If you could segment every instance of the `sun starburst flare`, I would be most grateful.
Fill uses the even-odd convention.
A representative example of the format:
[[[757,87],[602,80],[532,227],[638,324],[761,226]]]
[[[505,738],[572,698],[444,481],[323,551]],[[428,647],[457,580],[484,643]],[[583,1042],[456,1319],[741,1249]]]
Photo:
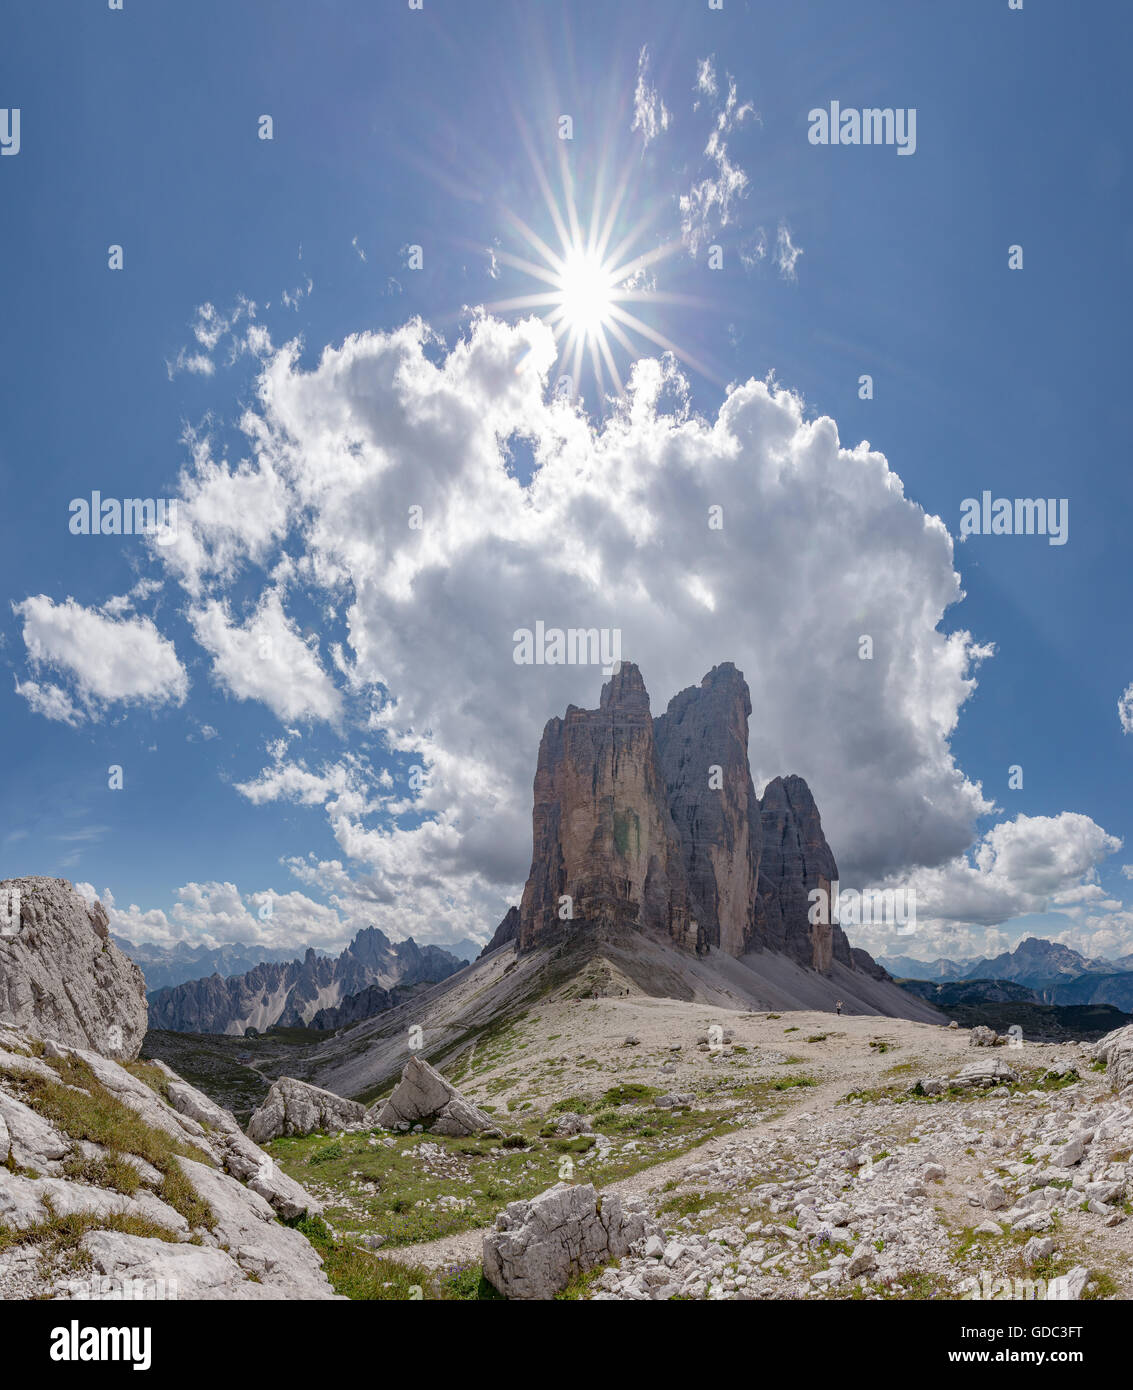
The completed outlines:
[[[611,247],[617,220],[625,202],[629,173],[623,175],[608,208],[603,211],[602,175],[596,181],[588,230],[582,228],[567,160],[560,156],[564,206],[560,204],[529,143],[525,140],[560,247],[556,251],[514,212],[505,210],[505,217],[530,248],[530,257],[496,249],[495,259],[549,287],[544,291],[520,295],[486,305],[496,312],[541,310],[559,345],[556,389],[566,380],[572,396],[577,395],[587,360],[594,374],[600,400],[606,401],[607,379],[619,396],[624,393],[624,382],[613,345],[621,349],[631,363],[644,352],[630,335],[637,335],[711,378],[713,374],[690,354],[626,307],[633,303],[702,305],[703,301],[694,296],[657,290],[650,269],[682,249],[680,238],[635,255],[630,252],[644,234],[650,215],[643,216]]]

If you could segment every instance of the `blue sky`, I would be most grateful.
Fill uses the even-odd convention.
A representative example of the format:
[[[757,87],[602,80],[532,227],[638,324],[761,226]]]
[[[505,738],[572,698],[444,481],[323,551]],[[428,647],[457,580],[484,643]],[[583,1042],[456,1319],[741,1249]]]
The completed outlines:
[[[1129,476],[1124,464],[1130,153],[1123,103],[1131,16],[1116,3],[1073,13],[1053,3],[805,3],[449,3],[125,3],[122,12],[64,0],[7,18],[0,99],[21,113],[19,154],[0,159],[4,293],[0,458],[7,512],[3,565],[4,874],[49,873],[108,890],[124,934],[336,945],[364,922],[438,941],[488,934],[521,883],[530,854],[530,782],[541,723],[568,703],[596,704],[600,672],[514,666],[510,635],[521,619],[621,625],[658,710],[716,660],[736,659],[753,686],[753,771],[803,773],[814,787],[845,882],[912,882],[929,907],[918,938],[853,937],[872,950],[972,955],[1036,930],[1109,955],[1133,950],[1127,794],[1131,745],[1117,707],[1133,676],[1127,633]],[[637,419],[603,403],[587,369],[569,423],[543,406],[558,371],[523,309],[471,310],[548,289],[511,263],[533,255],[514,219],[555,242],[536,166],[565,208],[565,166],[581,221],[625,177],[611,239],[650,261],[631,311],[684,354],[683,381],[639,374]],[[971,536],[949,556],[893,494],[892,478],[955,538],[967,496],[1068,498],[1069,543],[1032,536]],[[182,497],[191,544],[159,549],[143,537],[70,535],[68,505],[96,489],[105,497]],[[917,149],[812,146],[807,113],[830,104],[917,109]],[[420,429],[420,393],[446,363],[449,406],[482,421],[498,407],[516,481],[471,430]],[[723,559],[673,542],[727,467],[735,498]],[[419,494],[444,521],[413,559],[387,528]],[[888,465],[823,455],[807,431],[829,415],[845,451],[866,440]],[[509,397],[492,370],[523,355],[542,382]],[[610,341],[621,377],[662,349],[633,333],[634,354]],[[250,649],[274,633],[278,663],[249,674]],[[193,511],[190,494],[208,468],[228,470]],[[539,446],[556,458],[524,501]],[[868,673],[855,655],[860,631],[879,647]],[[750,392],[770,377],[797,400]],[[429,769],[424,797],[407,782],[412,765]],[[412,342],[416,315],[438,336]],[[952,566],[966,597],[948,602]],[[716,417],[730,399],[729,444]]]

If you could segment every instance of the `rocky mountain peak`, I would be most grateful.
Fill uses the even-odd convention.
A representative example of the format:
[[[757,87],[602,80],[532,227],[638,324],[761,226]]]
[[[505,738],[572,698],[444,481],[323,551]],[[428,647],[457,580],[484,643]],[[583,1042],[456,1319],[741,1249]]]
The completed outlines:
[[[649,699],[641,672],[635,663],[623,661],[611,678],[602,688],[600,699],[600,710],[605,711],[649,716]]]
[[[625,661],[602,690],[599,710],[568,707],[565,718],[548,721],[540,746],[534,786],[532,866],[520,905],[520,946],[524,950],[553,935],[580,930],[606,932],[628,928],[653,930],[687,945],[695,941],[688,910],[687,877],[657,755],[647,693],[638,667]]]
[[[679,692],[669,703],[666,713],[654,722],[655,737],[666,786],[669,809],[680,836],[699,948],[716,946],[736,957],[750,947],[754,932],[754,907],[760,856],[759,807],[748,766],[748,719],[752,708],[746,679],[731,662],[714,667],[698,685]]]
[[[761,945],[788,955],[804,965],[823,970],[835,959],[854,969],[854,957],[843,930],[835,923],[809,923],[810,892],[821,887],[829,893],[838,876],[837,865],[824,835],[817,805],[806,781],[798,775],[773,778],[761,797],[762,855],[756,911],[756,928]]]
[[[532,865],[519,910],[520,950],[572,932],[630,928],[661,933],[683,947],[701,952],[714,948],[736,957],[765,948],[826,973],[836,960],[852,970],[877,970],[863,952],[856,956],[836,923],[810,924],[810,891],[832,885],[838,874],[813,795],[802,776],[777,776],[758,799],[747,762],[751,695],[743,673],[731,662],[723,662],[671,699],[664,714],[652,719],[644,681],[637,666],[627,661],[603,687],[598,711],[569,706],[563,719],[549,720],[541,743],[534,788]]]
[[[319,955],[310,947],[300,959],[280,963],[262,962],[243,974],[190,981],[152,992],[148,1005],[151,1027],[177,1031],[222,1032],[241,1036],[249,1026],[261,1031],[273,1026],[313,1026],[317,1016],[323,1026],[340,1026],[336,1020],[353,1021],[390,1005],[393,987],[443,980],[463,967],[464,962],[439,947],[419,947],[411,938],[394,944],[376,926],[364,927],[337,957]]]

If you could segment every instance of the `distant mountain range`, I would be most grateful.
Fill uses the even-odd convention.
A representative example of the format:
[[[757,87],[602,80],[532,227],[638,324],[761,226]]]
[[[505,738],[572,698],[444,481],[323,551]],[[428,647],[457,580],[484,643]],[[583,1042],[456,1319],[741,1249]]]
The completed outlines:
[[[145,977],[147,993],[214,974],[226,977],[243,973],[262,963],[287,961],[295,957],[295,949],[274,949],[240,943],[230,943],[215,948],[202,945],[193,946],[181,941],[170,947],[150,942],[134,943],[117,936],[111,936],[114,943],[141,968]]]
[[[134,943],[117,936],[111,936],[114,943],[141,968],[145,977],[147,993],[217,974],[224,978],[247,973],[260,964],[287,962],[297,959],[295,948],[267,948],[256,944],[230,943],[218,947],[192,946],[183,941],[170,946],[152,942]],[[466,938],[453,942],[435,943],[439,948],[466,962],[475,959],[482,949],[481,944]],[[316,954],[323,956],[331,954],[317,949]]]
[[[1034,1002],[1056,1005],[1108,1005],[1128,1013],[1133,1012],[1133,954],[1113,960],[1086,957],[1063,944],[1029,936],[1012,951],[990,958],[960,962],[943,959],[928,963],[905,957],[882,957],[880,963],[898,979],[934,982],[970,981],[976,984],[1007,980],[1031,990]],[[997,1002],[990,986],[983,992],[987,1002]],[[973,992],[968,990],[968,998],[974,1001]],[[914,991],[922,997],[931,997],[920,991]]]
[[[303,958],[281,962],[259,961],[249,970],[226,978],[218,972],[149,993],[149,1027],[174,1031],[243,1035],[250,1028],[262,1031],[273,1026],[334,1026],[379,1012],[406,997],[391,992],[426,982],[440,982],[463,968],[465,961],[437,946],[419,947],[412,938],[393,944],[376,926],[362,930],[338,957],[321,956],[309,948]]]
[[[969,980],[936,982],[917,980],[903,981],[903,988],[932,1003],[946,1012],[956,1006],[973,1003],[1024,1003],[1037,1004],[1042,1002],[1035,990],[1016,982],[1004,980],[975,979]]]

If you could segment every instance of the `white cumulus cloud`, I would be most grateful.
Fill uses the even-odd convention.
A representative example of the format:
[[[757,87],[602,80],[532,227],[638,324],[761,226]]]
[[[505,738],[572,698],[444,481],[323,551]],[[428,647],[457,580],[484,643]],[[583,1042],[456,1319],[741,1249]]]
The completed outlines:
[[[114,617],[83,606],[70,597],[57,604],[48,595],[39,594],[12,605],[15,613],[24,620],[22,632],[29,663],[35,670],[48,669],[70,682],[70,689],[30,681],[17,685],[17,690],[38,713],[73,724],[84,718],[97,718],[113,703],[158,705],[184,702],[189,682],[172,643],[160,633],[151,619],[138,616]]]
[[[341,696],[323,668],[315,651],[306,643],[284,611],[279,591],[271,588],[264,593],[256,610],[244,625],[233,622],[223,603],[213,598],[189,614],[198,641],[213,657],[213,677],[228,694],[240,700],[259,700],[282,722],[301,719],[337,720],[341,711]]]
[[[464,934],[490,927],[526,873],[530,849],[530,783],[542,724],[569,703],[596,705],[602,678],[597,669],[516,666],[511,633],[542,619],[550,625],[620,627],[625,656],[640,663],[656,709],[722,659],[737,661],[753,690],[751,757],[757,782],[794,770],[811,781],[840,863],[859,877],[951,862],[971,845],[976,818],[992,808],[954,762],[947,742],[988,648],[962,630],[943,634],[937,624],[961,595],[947,527],[911,501],[881,453],[843,446],[831,419],[809,419],[797,396],[754,380],[731,389],[714,418],[665,413],[664,399],[683,394],[671,364],[638,362],[625,406],[599,427],[546,393],[555,345],[544,325],[478,318],[466,339],[442,354],[422,324],[350,338],[306,372],[288,347],[265,362],[256,410],[244,421],[254,455],[235,473],[198,460],[212,505],[198,514],[192,557],[165,557],[190,591],[218,591],[190,611],[199,639],[214,656],[217,679],[236,696],[263,701],[280,719],[335,718],[345,697],[288,621],[273,588],[250,621],[234,623],[222,594],[226,575],[257,565],[271,574],[284,532],[301,546],[304,579],[344,604],[350,651],[338,666],[351,691],[381,688],[389,694],[369,724],[392,752],[408,754],[428,774],[419,794],[402,783],[387,801],[327,766],[277,765],[239,788],[250,801],[288,799],[322,807],[344,858],[291,865],[308,882],[347,901],[395,902],[408,929]],[[273,526],[243,537],[229,526],[237,489],[272,498]],[[537,472],[526,489],[506,469],[506,442],[516,433],[530,441]],[[860,634],[873,636],[874,660],[858,661]],[[724,529],[709,529],[709,508],[723,507]],[[257,638],[267,634],[273,657],[260,657]],[[409,526],[411,508],[421,508],[422,528]]]

